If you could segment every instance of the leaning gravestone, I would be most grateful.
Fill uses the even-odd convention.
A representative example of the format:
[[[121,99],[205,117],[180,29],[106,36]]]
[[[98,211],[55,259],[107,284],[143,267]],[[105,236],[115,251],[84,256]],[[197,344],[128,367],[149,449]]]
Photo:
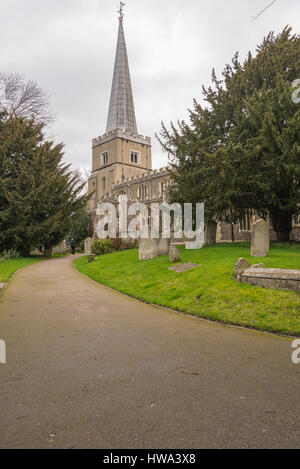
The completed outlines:
[[[239,279],[240,277],[244,272],[246,270],[250,267],[250,265],[245,258],[240,258],[237,262],[234,267],[234,276],[238,278]]]
[[[251,257],[269,257],[270,241],[270,227],[269,223],[262,219],[261,219],[256,222],[253,225],[251,239]]]
[[[206,245],[212,245],[216,244],[217,232],[217,228],[218,226],[216,222],[215,221],[211,221],[211,222],[207,224],[206,229]]]
[[[91,252],[91,248],[93,243],[93,239],[89,237],[90,238],[86,238],[84,245],[84,250],[85,254],[87,254]]]
[[[167,239],[161,238],[163,239],[156,239],[157,247],[157,252],[158,256],[167,255],[169,254],[170,247],[171,243],[171,241],[168,237]]]
[[[149,260],[154,259],[158,257],[157,244],[156,240],[154,239],[140,239],[139,244],[139,260],[143,261],[144,260]]]
[[[171,246],[169,253],[169,257],[171,265],[172,264],[181,261],[181,257],[180,252],[178,248],[174,246]]]

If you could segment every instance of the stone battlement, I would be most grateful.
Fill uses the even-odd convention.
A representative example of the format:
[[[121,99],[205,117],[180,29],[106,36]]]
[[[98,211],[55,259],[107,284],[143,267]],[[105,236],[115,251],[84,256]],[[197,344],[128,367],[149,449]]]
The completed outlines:
[[[120,138],[125,140],[129,140],[138,143],[151,146],[151,137],[145,136],[138,134],[133,134],[124,132],[122,129],[117,129],[115,130],[110,132],[98,137],[98,138],[93,139],[92,144],[93,148],[98,146],[111,140],[115,138]]]
[[[133,183],[145,181],[155,177],[160,177],[168,174],[167,170],[168,167],[148,171],[139,175],[128,178],[123,181],[116,181],[118,182],[112,184],[112,189],[123,188],[121,187],[126,186]]]

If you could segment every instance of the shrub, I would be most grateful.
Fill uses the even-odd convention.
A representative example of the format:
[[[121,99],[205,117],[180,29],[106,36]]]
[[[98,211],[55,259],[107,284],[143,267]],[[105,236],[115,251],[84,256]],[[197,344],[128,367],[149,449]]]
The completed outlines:
[[[7,250],[3,251],[2,256],[5,259],[15,259],[20,257],[20,252],[15,249],[9,249],[11,250]]]
[[[100,239],[96,239],[92,245],[91,249],[92,253],[96,255],[100,255],[109,253],[113,252],[113,244],[111,240],[109,239],[103,239],[105,240]]]

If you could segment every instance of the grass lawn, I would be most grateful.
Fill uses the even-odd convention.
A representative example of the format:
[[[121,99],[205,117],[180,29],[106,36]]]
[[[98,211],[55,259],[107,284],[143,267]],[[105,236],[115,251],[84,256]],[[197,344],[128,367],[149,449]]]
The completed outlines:
[[[233,275],[235,262],[241,257],[245,257],[252,265],[263,261],[265,267],[280,268],[300,269],[300,246],[291,244],[285,245],[273,243],[269,258],[250,258],[250,244],[237,244],[235,245],[219,245],[212,247],[206,247],[197,251],[186,250],[181,247],[182,262],[192,262],[203,264],[203,266],[185,273],[179,274],[168,270],[169,264],[168,256],[164,256],[148,261],[138,261],[138,251],[134,250],[115,253],[101,256],[95,262],[88,264],[86,258],[81,258],[76,261],[76,267],[81,272],[101,283],[146,302],[168,307],[207,319],[269,331],[283,333],[300,336],[300,296],[297,292],[273,290],[238,283]]]
[[[13,274],[15,272],[21,268],[31,264],[39,261],[43,259],[41,258],[19,258],[17,259],[10,259],[4,262],[0,263],[0,282],[7,282]]]

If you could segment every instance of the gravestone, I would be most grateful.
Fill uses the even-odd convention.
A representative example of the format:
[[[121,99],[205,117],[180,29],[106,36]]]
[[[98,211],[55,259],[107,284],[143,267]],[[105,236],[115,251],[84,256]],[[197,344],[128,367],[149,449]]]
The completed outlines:
[[[170,254],[169,253],[171,242],[172,241],[168,238],[169,239],[156,239],[157,247],[157,252],[158,256],[166,255]]]
[[[213,221],[212,221],[206,225],[206,245],[212,245],[216,244],[217,234],[217,222]]]
[[[259,263],[259,264],[252,265],[251,268],[251,269],[258,268],[264,268],[264,264],[263,263]]]
[[[91,252],[91,248],[93,243],[93,239],[89,237],[90,238],[86,238],[84,245],[84,250],[85,254],[87,254]]]
[[[174,246],[171,246],[169,253],[169,257],[171,265],[172,264],[181,261],[181,257],[180,252],[178,248]]]
[[[284,290],[289,290],[300,291],[300,271],[298,270],[281,269],[263,268],[257,268],[250,267],[249,269],[245,270],[239,279],[240,282],[265,288]]]
[[[246,270],[250,267],[250,265],[245,258],[240,258],[237,262],[234,267],[234,276],[238,278],[239,279],[240,277],[244,272]]]
[[[251,257],[269,257],[270,241],[270,227],[269,223],[262,219],[261,219],[253,224],[251,238]]]
[[[201,264],[189,263],[183,263],[185,264],[181,264],[170,267],[169,268],[168,270],[173,271],[177,273],[184,273],[191,270],[195,269],[202,266]]]
[[[95,255],[91,254],[88,256],[88,263],[94,262],[95,260]]]
[[[149,260],[154,259],[158,257],[157,243],[155,239],[140,239],[139,242],[139,260],[143,261],[144,260]]]

